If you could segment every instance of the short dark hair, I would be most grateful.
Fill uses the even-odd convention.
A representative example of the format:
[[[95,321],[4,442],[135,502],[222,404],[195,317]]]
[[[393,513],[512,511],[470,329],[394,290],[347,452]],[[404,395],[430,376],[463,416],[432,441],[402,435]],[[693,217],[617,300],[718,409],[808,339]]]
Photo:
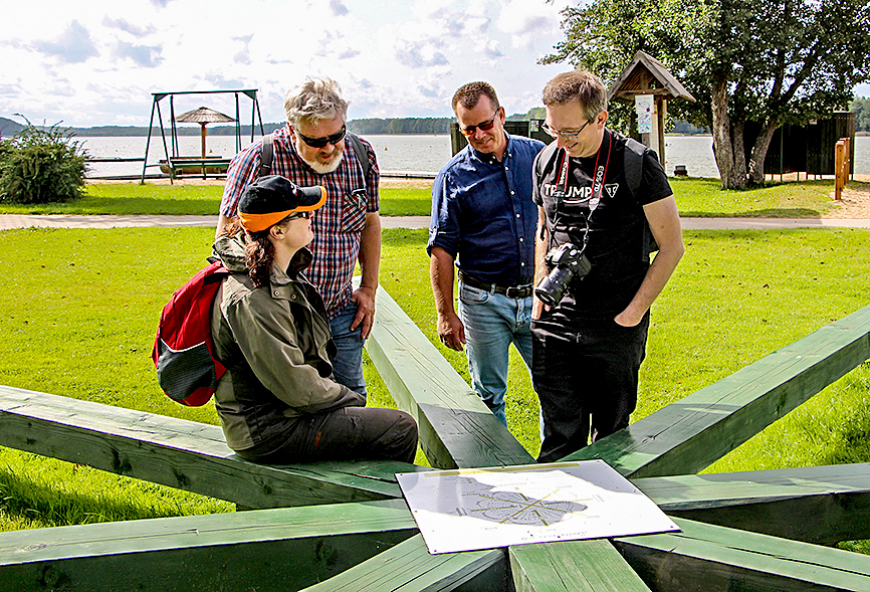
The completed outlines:
[[[543,102],[545,106],[565,103],[574,100],[579,101],[584,108],[587,120],[591,121],[597,116],[599,112],[607,110],[607,92],[602,82],[596,75],[589,71],[581,71],[576,70],[560,74],[553,78],[545,87],[543,93]]]
[[[498,110],[500,106],[495,89],[489,83],[481,81],[476,81],[464,85],[457,90],[452,99],[452,109],[456,114],[457,106],[460,102],[465,109],[473,109],[477,104],[482,95],[487,96],[495,109]]]

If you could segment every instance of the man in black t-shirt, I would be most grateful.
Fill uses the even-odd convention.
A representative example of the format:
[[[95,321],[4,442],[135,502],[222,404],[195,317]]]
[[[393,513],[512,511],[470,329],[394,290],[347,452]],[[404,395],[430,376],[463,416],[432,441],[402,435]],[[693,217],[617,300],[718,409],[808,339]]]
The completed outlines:
[[[557,76],[545,86],[543,98],[548,115],[543,129],[556,139],[536,160],[534,200],[540,208],[535,281],[537,286],[552,270],[545,260],[547,253],[570,242],[591,266],[586,274],[578,270],[560,298],[551,308],[536,297],[532,324],[534,385],[541,402],[544,437],[538,461],[552,462],[626,426],[637,401],[638,372],[645,354],[650,306],[668,281],[684,251],[678,211],[664,171],[654,152],[604,127],[608,116],[606,92],[599,78],[588,72],[574,71]],[[660,248],[650,265],[651,238]]]

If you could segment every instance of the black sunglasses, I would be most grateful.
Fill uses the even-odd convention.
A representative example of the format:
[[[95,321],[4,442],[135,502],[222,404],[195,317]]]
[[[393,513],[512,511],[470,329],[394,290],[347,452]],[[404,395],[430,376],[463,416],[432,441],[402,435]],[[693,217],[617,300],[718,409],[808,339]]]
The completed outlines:
[[[295,133],[302,139],[304,143],[313,148],[323,148],[328,144],[332,144],[334,145],[340,142],[346,135],[346,126],[344,126],[337,132],[327,137],[315,138],[310,138],[303,135],[296,130]]]
[[[489,120],[476,125],[472,125],[465,128],[460,127],[460,131],[464,136],[469,137],[473,135],[478,128],[483,131],[488,131],[492,129],[495,124],[495,120],[498,115],[498,109],[494,115],[492,119]]]
[[[312,211],[302,211],[300,212],[293,213],[284,218],[284,222],[285,221],[293,220],[301,218],[309,219],[312,215]]]

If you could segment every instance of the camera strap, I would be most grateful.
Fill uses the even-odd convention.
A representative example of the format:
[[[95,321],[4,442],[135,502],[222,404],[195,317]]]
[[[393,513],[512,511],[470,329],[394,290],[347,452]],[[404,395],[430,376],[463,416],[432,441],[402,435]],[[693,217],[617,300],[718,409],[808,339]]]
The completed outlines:
[[[597,154],[594,168],[595,174],[592,185],[590,197],[588,201],[589,205],[589,212],[586,217],[586,225],[581,252],[585,252],[590,230],[589,224],[592,216],[600,203],[602,193],[612,151],[613,134],[608,132],[607,135],[609,140],[607,154],[603,164],[599,164],[603,142]],[[561,185],[563,189],[563,195],[567,195],[570,160],[568,156],[567,151],[563,151],[559,178],[556,185]]]

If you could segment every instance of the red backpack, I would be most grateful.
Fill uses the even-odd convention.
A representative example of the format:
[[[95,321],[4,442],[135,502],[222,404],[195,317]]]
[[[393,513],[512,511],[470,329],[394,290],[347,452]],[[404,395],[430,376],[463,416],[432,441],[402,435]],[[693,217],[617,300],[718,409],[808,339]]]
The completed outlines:
[[[158,382],[167,396],[179,403],[188,406],[199,406],[205,404],[215,391],[218,381],[227,369],[214,356],[214,346],[211,334],[211,313],[214,299],[223,279],[230,273],[219,260],[203,268],[175,293],[163,308],[152,352],[152,359],[157,370]]]

